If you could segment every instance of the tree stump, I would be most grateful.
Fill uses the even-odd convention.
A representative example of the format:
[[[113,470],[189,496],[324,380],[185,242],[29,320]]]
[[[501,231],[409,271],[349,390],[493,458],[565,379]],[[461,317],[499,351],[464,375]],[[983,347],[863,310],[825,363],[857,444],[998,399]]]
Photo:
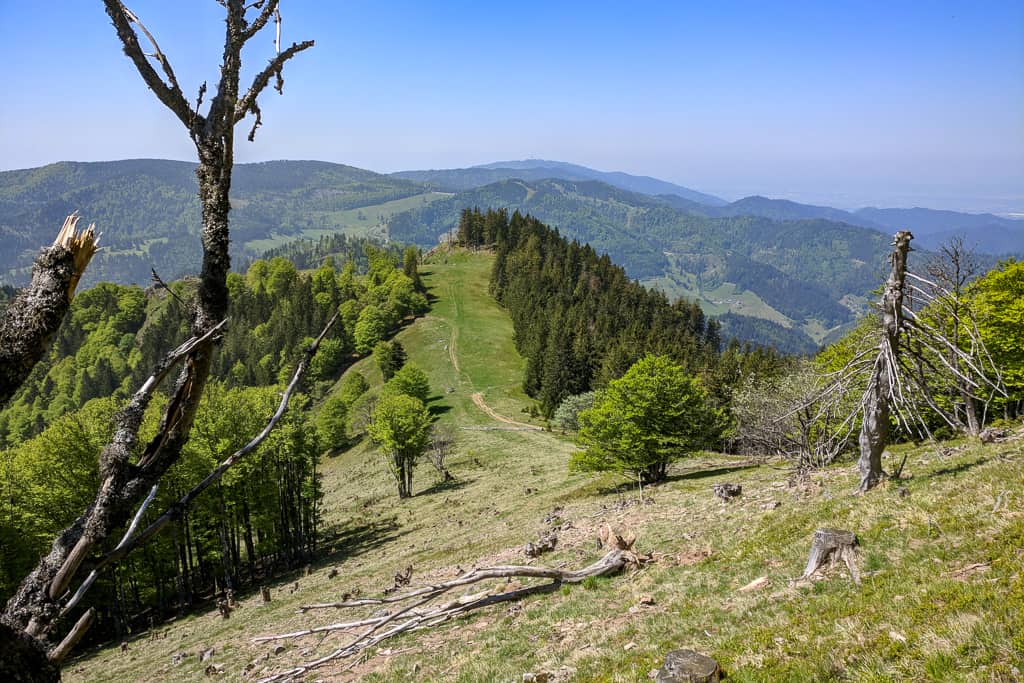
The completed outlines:
[[[655,680],[659,683],[716,683],[720,680],[721,672],[717,661],[705,655],[689,649],[672,650],[667,654],[664,665],[659,671]]]
[[[843,561],[847,567],[855,583],[860,584],[860,576],[856,566],[856,550],[857,540],[855,534],[849,531],[834,529],[818,529],[814,533],[808,562],[801,579],[808,579],[814,574],[827,562],[834,566],[836,561]]]
[[[271,596],[269,587],[261,586],[259,590],[261,599],[263,604],[268,604],[271,600]]]
[[[713,490],[715,495],[719,498],[727,501],[742,494],[742,485],[731,483],[722,483],[714,485]]]

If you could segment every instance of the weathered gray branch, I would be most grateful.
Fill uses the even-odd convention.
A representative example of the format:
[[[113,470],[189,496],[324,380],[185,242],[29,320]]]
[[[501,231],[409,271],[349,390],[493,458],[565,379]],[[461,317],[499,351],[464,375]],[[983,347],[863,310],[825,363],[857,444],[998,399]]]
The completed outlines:
[[[616,536],[613,548],[593,564],[578,570],[572,570],[524,565],[499,566],[475,569],[453,580],[414,590],[402,595],[304,606],[301,610],[354,607],[412,602],[390,613],[350,622],[344,622],[289,633],[255,638],[254,643],[302,637],[315,634],[366,628],[348,643],[324,656],[262,679],[259,683],[275,683],[294,679],[330,662],[350,657],[398,634],[435,626],[479,608],[553,590],[563,583],[578,583],[588,578],[616,573],[629,565],[638,563],[639,559],[629,548],[629,543]],[[485,581],[503,578],[533,578],[548,579],[553,582],[496,593],[488,591],[462,596],[433,607],[426,607],[427,603],[453,590]]]
[[[191,131],[197,122],[202,126],[202,118],[197,111],[193,111],[178,84],[169,62],[160,50],[154,38],[133,13],[119,0],[102,0],[120,39],[125,53],[133,62],[146,84],[163,104],[174,113],[185,126]],[[154,55],[171,82],[165,82],[154,68],[139,42],[138,36],[132,27],[133,23],[139,26],[150,41],[155,51]]]
[[[226,471],[259,446],[270,434],[284,415],[291,398],[321,342],[337,320],[337,312],[330,320],[313,343],[309,346],[294,373],[274,413],[269,419],[263,430],[242,447],[233,453],[203,480],[188,492],[137,536],[124,540],[98,563],[95,571],[100,571],[111,564],[120,560],[133,550],[147,541],[172,521],[179,519],[193,500],[210,486],[218,481]]]

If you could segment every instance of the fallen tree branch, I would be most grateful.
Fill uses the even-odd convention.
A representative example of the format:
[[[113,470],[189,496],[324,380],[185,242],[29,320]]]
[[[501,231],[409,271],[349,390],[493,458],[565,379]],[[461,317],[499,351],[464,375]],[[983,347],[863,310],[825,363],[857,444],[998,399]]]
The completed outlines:
[[[399,634],[435,626],[480,608],[499,603],[517,600],[530,595],[556,590],[562,583],[579,583],[588,578],[613,574],[629,566],[641,564],[644,560],[631,550],[632,543],[614,535],[610,542],[612,549],[596,562],[579,570],[572,570],[524,565],[506,565],[474,569],[452,580],[416,589],[400,595],[307,605],[300,608],[301,612],[314,609],[337,609],[401,603],[411,603],[390,613],[379,614],[359,620],[338,623],[287,633],[254,638],[252,642],[266,642],[366,628],[352,640],[324,656],[261,679],[258,683],[274,683],[291,680],[333,661],[348,658]],[[551,582],[494,593],[489,590],[463,596],[427,608],[428,603],[455,589],[485,581],[504,578],[549,578]]]

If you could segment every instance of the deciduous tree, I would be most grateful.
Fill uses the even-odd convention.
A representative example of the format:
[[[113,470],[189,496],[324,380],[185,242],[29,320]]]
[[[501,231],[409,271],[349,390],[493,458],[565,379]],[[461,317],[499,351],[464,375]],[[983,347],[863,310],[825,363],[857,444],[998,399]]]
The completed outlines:
[[[381,398],[374,408],[373,418],[367,432],[388,458],[389,467],[397,482],[400,499],[412,496],[412,482],[413,472],[416,462],[429,443],[430,415],[419,399],[402,394],[395,394]]]
[[[571,467],[585,471],[616,471],[637,477],[642,482],[656,482],[665,478],[669,464],[709,445],[717,438],[723,425],[723,413],[710,405],[706,392],[697,379],[687,375],[682,368],[666,357],[649,355],[634,364],[623,377],[612,381],[598,394],[593,407],[579,414],[580,429],[575,443],[583,449],[572,456]]]

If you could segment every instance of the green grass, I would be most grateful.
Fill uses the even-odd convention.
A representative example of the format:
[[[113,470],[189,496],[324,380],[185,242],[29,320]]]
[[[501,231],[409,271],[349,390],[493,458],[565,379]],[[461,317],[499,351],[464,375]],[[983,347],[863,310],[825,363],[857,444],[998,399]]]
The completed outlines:
[[[668,482],[645,490],[653,502],[636,504],[636,492],[613,477],[569,474],[565,468],[572,444],[551,432],[487,431],[478,428],[498,425],[471,403],[472,392],[481,391],[498,412],[521,420],[526,403],[518,387],[522,363],[511,346],[511,323],[486,295],[488,256],[453,254],[424,268],[437,301],[431,313],[400,333],[410,359],[429,372],[440,418],[458,427],[458,445],[449,465],[458,482],[445,487],[426,463],[417,468],[413,498],[400,502],[379,454],[364,444],[323,462],[328,553],[309,576],[284,577],[272,587],[273,601],[265,607],[251,594],[227,622],[213,610],[167,624],[130,642],[126,654],[115,646],[68,663],[65,676],[72,681],[204,680],[197,653],[212,646],[232,681],[254,662],[249,680],[340,646],[344,636],[287,641],[284,653],[273,655],[274,645],[250,643],[253,636],[306,628],[356,616],[329,612],[296,613],[298,605],[334,599],[356,589],[369,596],[389,587],[396,572],[412,564],[414,585],[452,578],[460,567],[527,562],[520,549],[544,528],[543,518],[557,505],[572,528],[561,531],[557,549],[538,562],[577,568],[601,556],[594,539],[603,523],[637,533],[637,550],[655,555],[643,569],[531,597],[515,608],[496,606],[450,624],[383,643],[358,663],[341,662],[312,673],[307,680],[426,681],[520,681],[524,672],[551,672],[573,681],[646,681],[669,649],[688,646],[717,658],[733,681],[1015,681],[1024,667],[1024,443],[949,443],[955,452],[944,456],[936,446],[908,447],[907,480],[885,485],[864,496],[853,496],[857,472],[847,463],[793,482],[784,468],[708,453],[675,466]],[[863,584],[858,587],[838,568],[815,582],[792,583],[806,561],[811,535],[819,527],[841,527],[858,533]],[[743,496],[729,504],[713,498],[711,485],[726,481],[743,484]],[[762,575],[770,579],[767,588],[744,593],[737,590]],[[452,366],[447,348],[455,333],[459,373]],[[358,368],[379,386],[379,373],[364,360]],[[171,665],[172,655],[192,652],[183,664]]]

